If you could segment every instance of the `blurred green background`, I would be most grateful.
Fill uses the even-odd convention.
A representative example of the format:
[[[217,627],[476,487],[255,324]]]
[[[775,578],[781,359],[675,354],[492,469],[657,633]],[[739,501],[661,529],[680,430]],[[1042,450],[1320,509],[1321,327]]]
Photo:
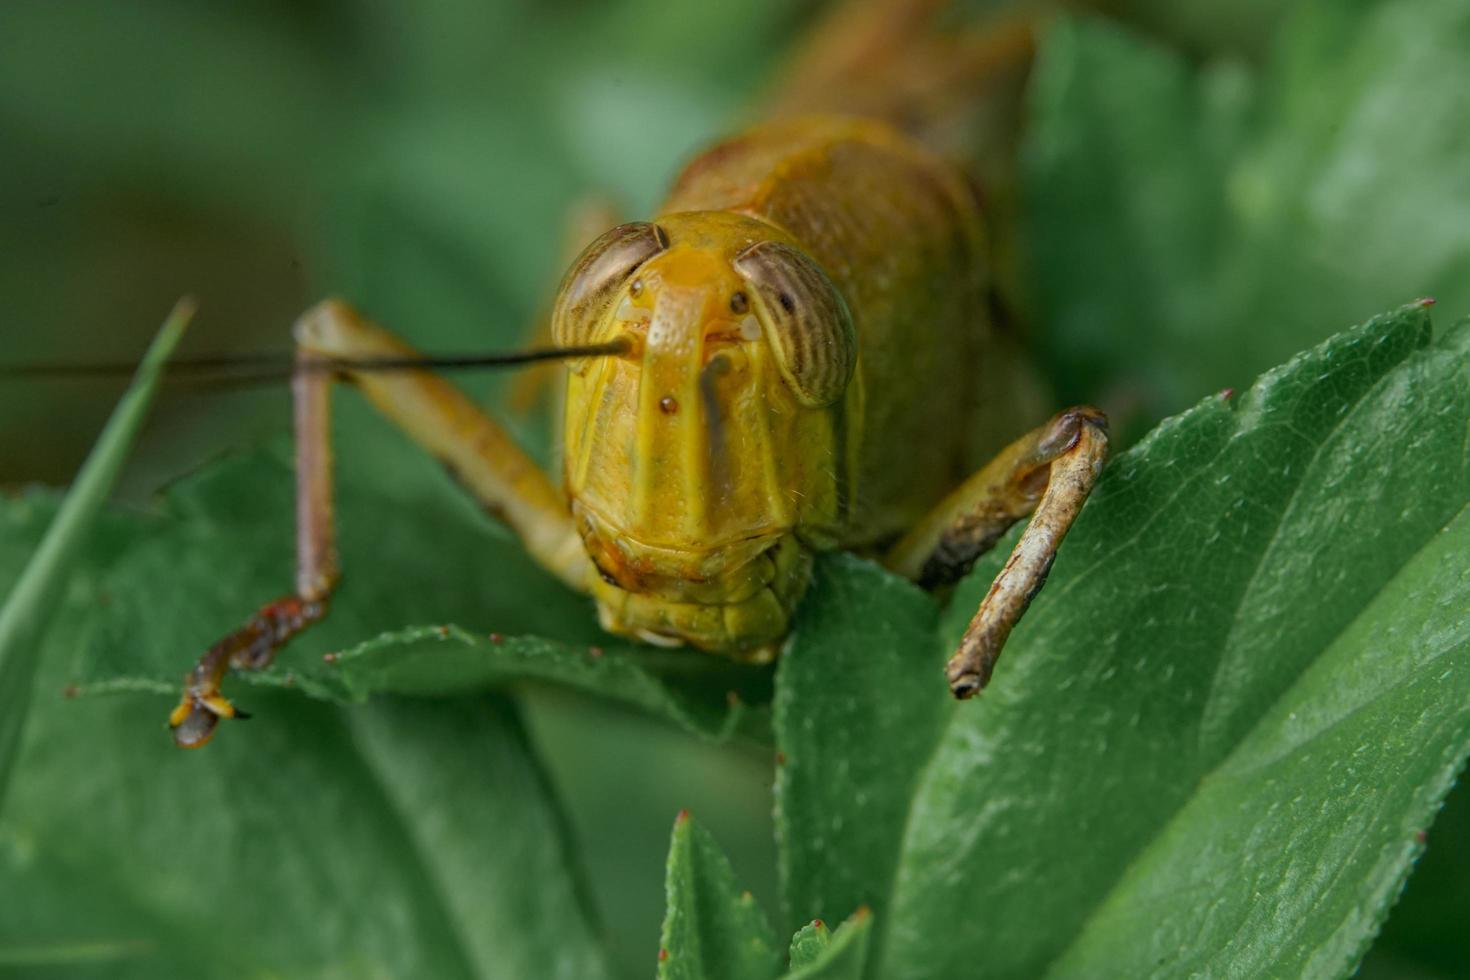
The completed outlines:
[[[6,1],[0,13],[0,360],[127,360],[137,356],[173,300],[187,291],[202,302],[183,355],[288,349],[290,321],[316,298],[338,292],[424,349],[455,350],[520,344],[558,277],[564,215],[590,194],[609,196],[630,215],[647,214],[683,158],[737,122],[827,5],[760,0],[675,5],[654,0],[393,4],[363,0],[198,2]],[[1219,387],[1240,383],[1332,331],[1429,291],[1452,319],[1470,311],[1469,52],[1465,17],[1452,2],[1116,1],[1091,5],[1116,20],[1091,44],[1048,40],[1027,117],[1023,312],[1057,398],[1102,400],[1134,433]],[[530,732],[570,815],[597,901],[629,974],[646,974],[658,922],[668,824],[680,806],[694,809],[768,908],[775,895],[769,761],[757,749],[706,747],[638,715],[573,695],[534,689],[526,692]],[[284,433],[290,405],[283,389],[212,391],[178,384],[162,397],[124,484],[133,503],[207,459]],[[67,481],[122,386],[72,382],[0,382],[0,487]],[[1420,925],[1445,903],[1423,899],[1424,913],[1394,919],[1380,975],[1407,975],[1391,965],[1396,948],[1445,966],[1465,953]],[[465,383],[492,406],[504,397],[505,379],[475,378]],[[1453,895],[1457,876],[1439,872],[1436,895]],[[530,442],[545,450],[544,430],[521,418]],[[344,438],[340,453],[372,452]]]
[[[182,291],[197,295],[205,311],[192,328],[185,354],[286,349],[293,317],[324,293],[340,292],[426,347],[518,344],[556,278],[564,213],[583,195],[606,192],[633,213],[650,209],[679,160],[725,126],[810,12],[772,2],[670,8],[659,3],[241,3],[223,4],[82,2],[65,6],[21,2],[0,9],[0,115],[6,139],[0,159],[0,291],[5,297],[5,359],[124,359],[137,356],[159,313]],[[1,397],[0,482],[67,480],[119,388],[8,384]],[[176,391],[139,454],[134,479],[149,483],[225,446],[280,429],[286,408],[279,391],[220,394]]]

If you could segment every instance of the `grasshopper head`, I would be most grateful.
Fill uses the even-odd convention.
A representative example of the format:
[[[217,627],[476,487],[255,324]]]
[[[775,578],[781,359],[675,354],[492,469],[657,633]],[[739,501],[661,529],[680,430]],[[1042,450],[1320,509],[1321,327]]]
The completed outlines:
[[[666,215],[656,224],[623,225],[591,244],[562,283],[552,321],[559,344],[625,340],[625,354],[573,363],[565,416],[565,479],[574,515],[599,577],[592,585],[605,626],[613,631],[735,653],[768,650],[786,632],[791,611],[808,581],[811,550],[831,544],[847,519],[852,441],[848,421],[856,418],[856,338],[848,310],[832,282],[783,232],[762,222],[722,211]]]

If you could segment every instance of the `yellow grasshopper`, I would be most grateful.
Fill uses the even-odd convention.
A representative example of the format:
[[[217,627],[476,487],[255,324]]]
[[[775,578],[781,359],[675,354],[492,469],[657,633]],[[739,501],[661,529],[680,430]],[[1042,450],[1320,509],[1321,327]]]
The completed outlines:
[[[208,651],[189,674],[171,723],[179,746],[201,746],[235,710],[219,689],[228,670],[264,668],[288,639],[324,615],[340,574],[334,541],[328,395],[334,380],[343,377],[454,473],[467,490],[518,534],[531,556],[566,584],[593,597],[604,629],[655,644],[683,645],[752,662],[774,658],[811,577],[815,552],[856,548],[931,589],[955,581],[1011,524],[1035,512],[948,664],[948,685],[962,699],[984,687],[1008,634],[1045,578],[1057,548],[1096,480],[1107,453],[1106,419],[1092,407],[1069,408],[1015,441],[966,479],[975,433],[997,425],[974,410],[1015,400],[989,320],[985,217],[971,176],[941,150],[963,94],[1025,64],[1030,40],[1024,24],[964,38],[940,39],[911,5],[889,5],[855,15],[802,58],[786,95],[760,122],[692,159],[653,219],[618,225],[594,240],[571,265],[551,305],[550,333],[568,364],[561,473],[554,479],[454,387],[421,366],[415,351],[338,300],[327,300],[298,320],[294,378],[298,548],[295,592],[270,603]],[[902,75],[907,87],[897,92],[881,82]]]

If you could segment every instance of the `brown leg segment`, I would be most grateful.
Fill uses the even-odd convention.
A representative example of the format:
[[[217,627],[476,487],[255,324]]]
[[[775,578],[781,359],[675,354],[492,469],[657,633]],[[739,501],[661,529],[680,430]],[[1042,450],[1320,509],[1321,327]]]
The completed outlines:
[[[986,686],[1007,637],[1045,581],[1059,545],[1089,494],[1107,456],[1107,419],[1094,408],[1083,406],[1061,412],[1048,423],[1018,440],[958,489],[889,553],[887,565],[931,588],[950,583],[966,574],[976,559],[1019,519],[1034,511],[1034,517],[983,600],[946,669],[952,692],[959,698],[968,698]]]
[[[302,370],[292,380],[296,454],[297,592],[265,604],[247,623],[215,644],[186,676],[183,697],[169,719],[177,745],[188,748],[203,746],[212,736],[220,718],[247,718],[222,695],[219,687],[228,669],[262,670],[289,639],[325,614],[327,603],[339,577],[332,506],[332,467],[330,437],[330,373]],[[309,351],[300,350],[297,357],[298,365],[320,359]]]
[[[552,481],[507,434],[453,386],[425,370],[381,373],[342,371],[377,408],[447,466],[485,507],[512,527],[538,562],[574,588],[585,589],[590,566],[568,511]],[[329,401],[330,371],[299,371],[293,381],[297,459],[297,592],[264,605],[245,625],[213,646],[186,677],[183,699],[170,717],[176,743],[184,747],[202,746],[212,735],[220,719],[242,716],[219,691],[227,671],[265,668],[288,640],[322,617],[339,576],[333,518]],[[298,362],[413,357],[415,352],[388,333],[362,320],[351,308],[338,301],[326,301],[306,313],[297,324]]]

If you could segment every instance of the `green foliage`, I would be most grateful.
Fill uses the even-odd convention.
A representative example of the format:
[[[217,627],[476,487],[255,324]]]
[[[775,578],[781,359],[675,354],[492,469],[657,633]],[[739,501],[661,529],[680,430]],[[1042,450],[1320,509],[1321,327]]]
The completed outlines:
[[[1347,332],[1164,423],[1113,462],[983,697],[958,706],[938,671],[1006,548],[977,568],[946,606],[855,556],[825,556],[775,675],[605,638],[588,605],[536,568],[507,534],[349,394],[337,409],[344,586],[330,616],[262,675],[230,679],[232,697],[254,716],[194,755],[171,750],[163,724],[187,661],[291,580],[290,463],[279,445],[229,458],[180,482],[148,510],[103,514],[82,551],[42,642],[9,645],[42,662],[11,794],[0,817],[0,976],[647,976],[658,909],[634,909],[657,860],[624,843],[591,889],[565,828],[600,825],[661,779],[659,746],[725,742],[723,761],[775,758],[779,888],[738,848],[680,820],[669,854],[662,977],[856,978],[1243,975],[1345,977],[1383,926],[1364,976],[1461,975],[1465,962],[1464,794],[1429,826],[1468,749],[1470,325],[1432,337],[1426,309],[1412,305]],[[642,214],[682,155],[719,131],[794,32],[779,2],[680,13],[646,0],[597,7],[435,5],[410,15],[387,7],[81,7],[62,18],[27,2],[0,11],[0,121],[24,139],[5,159],[7,194],[53,180],[100,213],[132,213],[134,182],[149,174],[160,215],[211,213],[279,266],[304,255],[311,278],[271,294],[284,311],[261,312],[256,284],[214,323],[279,322],[317,293],[340,290],[424,345],[513,344],[556,273],[557,214],[583,188],[609,189]],[[1337,329],[1426,293],[1455,315],[1470,308],[1466,104],[1470,19],[1454,0],[1292,3],[1273,33],[1271,0],[1218,5],[1109,4],[1190,40],[1190,60],[1115,23],[1063,20],[1047,30],[1031,93],[1024,169],[1035,334],[1066,397],[1101,399],[1132,431],[1287,358]],[[133,256],[92,290],[74,289],[76,258],[114,247],[118,225],[51,219],[30,200],[0,232],[0,277],[20,323],[114,322],[149,260],[176,293],[178,258],[151,246],[166,219],[127,232]],[[49,494],[0,502],[0,586],[13,583],[59,504]],[[633,750],[637,780],[605,771],[620,716],[590,696],[668,723]],[[27,432],[55,413],[38,399],[7,417]],[[786,963],[758,899],[795,933]],[[1427,859],[1384,928],[1427,831]],[[696,806],[712,827],[765,824]],[[556,697],[575,722],[556,731],[543,712]],[[4,683],[11,708],[31,687]]]
[[[143,420],[163,370],[163,364],[180,339],[192,313],[192,303],[182,302],[174,309],[140,365],[135,380],[123,398],[24,571],[12,585],[0,610],[0,805],[5,800],[29,707],[46,623],[55,614],[77,555],[84,549],[90,527],[105,504]]]
[[[775,714],[784,903],[789,924],[871,905],[879,977],[954,976],[978,963],[990,976],[1095,975],[1101,964],[1131,963],[1130,974],[1161,976],[1243,962],[1262,972],[1338,977],[1355,964],[1397,893],[1433,813],[1470,746],[1464,608],[1470,589],[1465,433],[1470,426],[1470,322],[1433,341],[1426,310],[1416,305],[1343,334],[1268,375],[1236,399],[1211,397],[1114,462],[981,702],[956,707],[934,680],[996,562],[977,568],[943,616],[930,598],[857,558],[826,559],[780,666]],[[135,919],[176,925],[186,903],[203,903],[231,869],[216,840],[241,820],[260,843],[303,832],[282,821],[295,785],[334,784],[327,811],[379,812],[355,798],[368,783],[395,805],[395,824],[350,834],[333,818],[311,850],[328,864],[341,852],[343,888],[410,889],[423,879],[516,921],[481,890],[487,880],[530,881],[514,870],[458,879],[467,849],[482,869],[513,858],[539,861],[536,894],[551,904],[526,921],[578,922],[573,875],[528,765],[512,720],[448,703],[352,710],[344,740],[339,716],[257,693],[259,721],[232,729],[206,754],[159,757],[147,738],[105,734],[149,724],[130,698],[102,710],[54,701],[32,731],[24,780],[4,824],[14,847],[32,856],[10,872],[35,893],[69,886],[65,873],[23,878],[41,860],[76,869],[101,859],[86,844],[111,839],[127,812],[94,805],[98,795],[145,792],[160,817],[157,847],[190,841],[168,883],[117,866],[111,887]],[[497,644],[438,627],[363,646],[347,662],[397,648],[403,662],[338,683],[355,696],[374,689],[447,693],[526,670],[585,686],[588,660],[562,643]],[[705,835],[681,820],[670,860],[669,970],[738,942],[759,914]],[[155,615],[165,579],[139,574],[140,530],[183,563],[170,523],[113,517],[105,535],[113,616],[67,644],[99,653],[88,677],[137,646],[180,648],[174,618]],[[176,526],[225,534],[210,488],[241,490],[244,473],[181,489]],[[498,791],[464,745],[500,746],[518,785]],[[475,929],[447,947],[418,923],[400,939],[474,962]],[[67,793],[56,788],[98,751],[78,730],[111,747],[102,775]],[[343,617],[363,617],[385,597],[370,587],[344,593]],[[289,891],[298,867],[262,863],[261,889]],[[82,941],[137,942],[138,925],[108,935],[58,936],[46,951]],[[356,853],[394,854],[374,866],[390,882],[358,882]],[[308,692],[331,693],[328,666],[290,674]],[[1206,924],[1175,896],[1204,890],[1216,898]],[[1290,939],[1263,943],[1257,921],[1293,922]],[[493,798],[497,845],[473,833]],[[451,900],[434,921],[495,921],[462,913]],[[318,946],[323,970],[351,968]],[[380,732],[371,718],[412,716]],[[211,814],[208,834],[191,822],[197,811]],[[142,842],[138,859],[169,862]],[[844,959],[835,940],[819,962]],[[511,668],[485,667],[505,649]],[[525,936],[528,958],[547,952]],[[157,683],[124,675],[111,685]]]
[[[831,945],[831,932],[822,920],[816,919],[796,931],[789,948],[788,963],[794,969],[811,965],[819,960],[823,953]]]
[[[1113,463],[980,704],[957,707],[907,689],[914,674],[934,676],[998,564],[978,568],[942,619],[937,638],[925,629],[920,598],[901,590],[827,584],[808,609],[780,671],[776,723],[781,752],[780,817],[791,917],[826,916],[862,901],[875,907],[883,949],[876,975],[886,977],[1033,976],[1047,970],[1085,976],[1127,961],[1129,975],[1165,975],[1249,962],[1259,974],[1342,976],[1355,964],[1401,886],[1416,843],[1470,747],[1470,693],[1462,687],[1470,644],[1461,616],[1470,582],[1462,512],[1470,498],[1465,432],[1470,424],[1470,325],[1431,344],[1426,311],[1415,306],[1347,333],[1269,374],[1238,399],[1210,398]],[[860,663],[841,623],[857,631],[892,630]],[[1196,904],[1173,900],[1210,882],[1219,909],[1202,925]],[[1297,924],[1289,941],[1261,941],[1254,917]]]
[[[792,942],[791,970],[783,980],[860,980],[868,961],[868,951],[872,926],[872,916],[866,908],[860,908],[841,924],[828,941],[823,928],[798,946],[803,937],[801,932]],[[811,942],[811,938],[817,938],[816,945]]]
[[[667,867],[667,907],[659,956],[659,980],[774,980],[780,967],[771,926],[749,891],[740,890],[728,860],[709,835],[685,811],[676,819]],[[789,972],[782,974],[782,980],[862,980],[873,918],[867,908],[860,908],[833,933],[818,919],[797,930],[789,945]]]
[[[169,753],[155,709],[139,711],[131,698],[62,702],[54,673],[49,697],[37,706],[22,769],[0,828],[0,871],[7,914],[0,921],[0,975],[77,977],[92,963],[114,975],[191,978],[278,975],[298,977],[601,977],[609,975],[560,833],[561,822],[510,705],[500,700],[376,703],[346,712],[273,693],[253,699],[272,720],[252,738],[221,739],[208,753]],[[69,628],[58,633],[60,642],[86,642]]]
[[[803,603],[792,642],[780,661],[773,722],[777,737],[777,823],[783,903],[788,927],[816,918],[835,919],[866,903],[884,909],[898,857],[897,843],[908,817],[918,763],[939,738],[952,703],[947,687],[937,681],[945,653],[934,642],[938,611],[932,599],[913,585],[853,556],[840,555],[823,562],[820,585]]]
[[[1368,980],[1386,980],[1393,977],[1422,976],[1454,977],[1465,964],[1464,910],[1470,907],[1470,796],[1463,783],[1452,793],[1425,838],[1425,855],[1420,860],[1407,891],[1400,898],[1359,975]]]
[[[773,931],[750,892],[739,889],[732,867],[709,834],[684,811],[675,821],[667,867],[667,910],[663,924],[658,971],[659,980],[770,980],[775,977],[780,963]]]
[[[1463,124],[1470,111],[1470,8],[1455,0],[1378,3],[1321,1],[1295,4],[1259,72],[1229,59],[1192,70],[1182,56],[1101,22],[1065,22],[1047,36],[1031,90],[1032,130],[1024,154],[1033,282],[1051,365],[1067,399],[1103,398],[1149,422],[1213,390],[1235,385],[1322,338],[1330,329],[1421,296],[1435,296],[1451,311],[1470,310],[1470,236],[1463,202],[1470,200],[1470,130]]]
[[[21,763],[0,826],[0,893],[7,897],[0,921],[0,975],[206,977],[271,973],[295,976],[602,977],[608,973],[544,776],[534,761],[513,707],[504,700],[379,701],[348,711],[273,691],[252,693],[252,708],[270,720],[194,754],[168,750],[159,697],[70,698],[76,666],[62,654],[107,646],[106,617],[79,615],[104,604],[133,605],[156,625],[145,641],[178,646],[169,587],[154,593],[129,577],[115,593],[107,569],[133,552],[140,519],[109,515],[75,570],[65,613],[52,621]],[[55,509],[45,499],[25,497],[7,504],[0,542],[0,582],[9,583]]]

